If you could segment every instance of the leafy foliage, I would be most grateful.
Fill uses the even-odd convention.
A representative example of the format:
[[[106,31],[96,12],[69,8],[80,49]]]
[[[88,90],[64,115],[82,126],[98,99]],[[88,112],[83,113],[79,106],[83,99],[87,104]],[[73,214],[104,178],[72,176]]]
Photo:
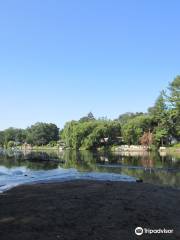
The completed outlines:
[[[121,128],[119,123],[114,121],[102,121],[98,120],[94,121],[95,120],[89,121],[89,120],[84,122],[80,121],[79,122],[73,121],[66,124],[62,133],[62,139],[65,141],[66,145],[74,149],[84,148],[85,149],[91,149],[99,147],[106,145],[109,145],[117,142],[118,138],[121,134]]]
[[[132,119],[130,119],[127,123],[123,125],[122,130],[122,135],[125,142],[130,145],[131,144],[138,144],[140,143],[140,139],[142,136],[144,132],[149,132],[147,131],[152,130],[154,122],[152,117],[148,115],[139,115],[141,116],[137,116]]]
[[[45,145],[52,141],[57,141],[59,138],[59,131],[58,127],[54,124],[50,123],[51,124],[45,123],[36,123],[26,130],[27,137],[26,138],[27,142],[34,145]]]
[[[172,144],[170,143],[180,141],[180,76],[178,76],[170,83],[166,92],[162,91],[155,102],[154,106],[149,108],[147,113],[138,112],[134,113],[128,112],[119,116],[116,120],[112,121],[105,118],[99,118],[97,121],[91,112],[77,121],[66,122],[64,129],[59,132],[57,125],[50,123],[37,123],[26,129],[17,129],[12,127],[0,132],[0,146],[3,147],[17,146],[26,142],[35,145],[44,145],[49,144],[49,146],[56,146],[57,142],[60,138],[66,146],[75,149],[91,149],[123,143],[126,144],[134,144],[151,145],[152,143],[158,146]]]

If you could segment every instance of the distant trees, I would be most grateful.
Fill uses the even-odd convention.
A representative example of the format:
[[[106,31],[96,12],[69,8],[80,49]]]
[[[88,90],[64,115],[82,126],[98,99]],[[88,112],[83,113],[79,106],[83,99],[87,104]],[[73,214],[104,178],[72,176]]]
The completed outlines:
[[[154,107],[150,109],[149,113],[153,118],[155,122],[155,126],[153,130],[154,138],[154,143],[157,145],[164,145],[170,144],[173,139],[177,140],[178,142],[180,139],[180,76],[177,76],[173,81],[173,82],[169,84],[168,90],[168,94],[164,91],[161,92],[160,95],[156,101]]]
[[[169,86],[169,94],[167,98],[167,99],[170,104],[170,112],[169,114],[172,126],[172,127],[171,131],[173,136],[179,141],[180,141],[180,76],[177,76]]]
[[[80,122],[84,122],[91,121],[95,120],[95,118],[92,112],[90,112],[87,114],[88,115],[83,117],[78,121]]]
[[[78,121],[67,122],[64,127],[60,132],[57,126],[51,123],[37,123],[26,129],[9,128],[3,131],[0,131],[0,146],[10,147],[27,142],[33,145],[44,145],[48,144],[51,146],[55,146],[59,138],[64,142],[66,146],[75,149],[92,149],[104,146],[108,146],[122,142],[125,144],[140,144],[148,146],[152,144],[157,146],[170,144],[173,141],[180,141],[180,76],[177,76],[169,85],[166,91],[162,91],[156,101],[153,107],[149,108],[147,113],[138,112],[134,113],[129,112],[121,115],[117,119],[113,121],[103,118],[95,119],[94,115],[90,112]]]
[[[162,91],[156,101],[154,107],[153,106],[149,112],[152,117],[153,117],[155,125],[154,123],[154,127],[153,129],[154,139],[154,143],[156,143],[158,145],[162,145],[167,142],[168,142],[168,137],[170,133],[170,123],[168,117],[168,108],[166,104],[165,96],[165,92],[163,91]]]
[[[121,125],[123,138],[125,143],[130,144],[139,144],[139,143],[143,144],[148,141],[148,134],[152,134],[150,142],[158,146],[170,144],[172,140],[180,141],[180,76],[178,76],[170,83],[166,92],[162,91],[156,101],[153,107],[149,108],[147,114],[141,113],[127,113],[120,115],[117,121],[119,121]]]
[[[140,139],[142,136],[144,132],[148,132],[148,131],[152,130],[153,126],[153,119],[151,116],[147,115],[143,114],[145,115],[140,115],[133,118],[128,121],[124,124],[122,126],[122,136],[124,140],[124,142],[130,145],[133,144],[138,144],[140,143]]]
[[[180,111],[180,76],[178,75],[169,86],[169,90],[170,92],[169,97],[168,99],[170,103],[171,103],[173,108],[178,112]]]
[[[13,147],[19,145],[20,145],[26,142],[31,144],[34,145],[45,145],[51,142],[52,141],[57,141],[59,138],[59,130],[55,124],[49,123],[51,124],[43,123],[37,123],[26,129],[23,129],[9,128],[5,130],[0,132],[0,146],[3,147]]]
[[[121,128],[119,123],[114,121],[106,121],[96,120],[96,122],[93,118],[90,122],[89,118],[87,121],[73,121],[66,124],[62,133],[62,139],[65,141],[66,145],[74,149],[80,149],[78,148],[88,149],[92,149],[112,144],[118,141],[118,137],[121,136]]]
[[[92,132],[84,139],[82,146],[83,147],[86,149],[91,149],[100,147],[105,146],[114,145],[112,144],[117,144],[119,140],[118,138],[121,136],[121,127],[119,123],[118,122],[110,121],[97,121]]]
[[[28,128],[27,127],[26,134],[26,139],[27,143],[29,143],[35,145],[45,145],[51,142],[52,141],[57,141],[59,138],[59,131],[58,127],[54,124],[50,123],[37,123]]]
[[[16,146],[17,145],[23,142],[24,140],[25,142],[26,135],[25,130],[22,129],[12,128],[12,127],[5,130],[0,132],[0,145],[3,146],[7,147],[8,146],[8,142],[15,142]]]
[[[123,125],[129,121],[130,120],[138,116],[144,115],[144,113],[142,112],[138,112],[134,113],[130,112],[129,112],[119,115],[118,119],[116,120],[119,121],[121,125]]]

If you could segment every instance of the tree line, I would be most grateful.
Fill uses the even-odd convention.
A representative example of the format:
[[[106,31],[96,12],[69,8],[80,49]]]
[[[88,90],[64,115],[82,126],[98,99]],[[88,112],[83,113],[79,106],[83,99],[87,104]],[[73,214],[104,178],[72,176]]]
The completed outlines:
[[[14,147],[26,143],[33,145],[38,145],[36,146],[51,144],[51,145],[56,144],[56,143],[59,139],[59,129],[55,124],[49,123],[41,123],[39,122],[26,129],[22,129],[12,128],[12,127],[0,132],[0,146],[6,148],[10,147]]]
[[[66,146],[75,149],[92,149],[96,148],[122,144],[126,144],[131,145],[131,144],[154,145],[158,146],[171,144],[171,143],[180,141],[180,76],[177,76],[169,85],[166,90],[162,91],[155,102],[154,106],[149,108],[146,113],[139,112],[135,113],[127,113],[120,115],[116,120],[109,120],[105,118],[96,119],[91,112],[87,116],[83,117],[78,121],[74,121],[67,122],[61,132],[55,124],[49,123],[37,123],[26,129],[17,129],[12,127],[0,132],[0,147],[11,147],[25,143],[39,146],[48,144],[52,146],[56,145],[59,140],[63,141]]]
[[[115,120],[100,119],[96,120],[91,112],[85,117],[82,118],[78,121],[73,121],[66,123],[61,135],[61,137],[68,146],[75,149],[91,149],[104,146],[122,144],[135,145],[140,144],[148,146],[151,145],[162,146],[171,144],[180,141],[180,76],[177,76],[169,85],[167,89],[162,91],[155,102],[154,106],[149,108],[146,113],[139,112],[135,113],[126,113],[121,115]]]

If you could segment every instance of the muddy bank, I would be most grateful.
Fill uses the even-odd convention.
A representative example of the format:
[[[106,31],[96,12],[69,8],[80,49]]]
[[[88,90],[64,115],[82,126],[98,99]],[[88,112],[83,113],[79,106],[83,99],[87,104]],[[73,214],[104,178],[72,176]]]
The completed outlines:
[[[41,184],[22,186],[13,189],[0,195],[0,239],[3,240],[53,240],[57,239],[64,240],[108,240],[155,239],[153,240],[161,239],[176,240],[180,239],[180,191],[175,189],[155,186],[149,184],[139,183],[115,182],[83,181],[78,180],[69,182]],[[174,234],[144,235],[138,238],[135,234],[134,231],[137,226],[156,229],[163,228],[174,229]]]

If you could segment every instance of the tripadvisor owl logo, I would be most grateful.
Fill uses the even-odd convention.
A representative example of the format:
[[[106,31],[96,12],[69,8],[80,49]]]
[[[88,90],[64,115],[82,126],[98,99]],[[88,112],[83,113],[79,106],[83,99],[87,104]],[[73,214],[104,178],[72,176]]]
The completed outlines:
[[[135,230],[135,234],[139,236],[143,235],[143,228],[139,227],[138,226]]]
[[[158,228],[160,229],[156,229],[144,228],[144,229],[141,227],[137,227],[135,230],[135,234],[138,236],[140,236],[144,234],[173,234],[174,232],[174,230],[172,229],[164,229],[166,228],[162,229]]]

